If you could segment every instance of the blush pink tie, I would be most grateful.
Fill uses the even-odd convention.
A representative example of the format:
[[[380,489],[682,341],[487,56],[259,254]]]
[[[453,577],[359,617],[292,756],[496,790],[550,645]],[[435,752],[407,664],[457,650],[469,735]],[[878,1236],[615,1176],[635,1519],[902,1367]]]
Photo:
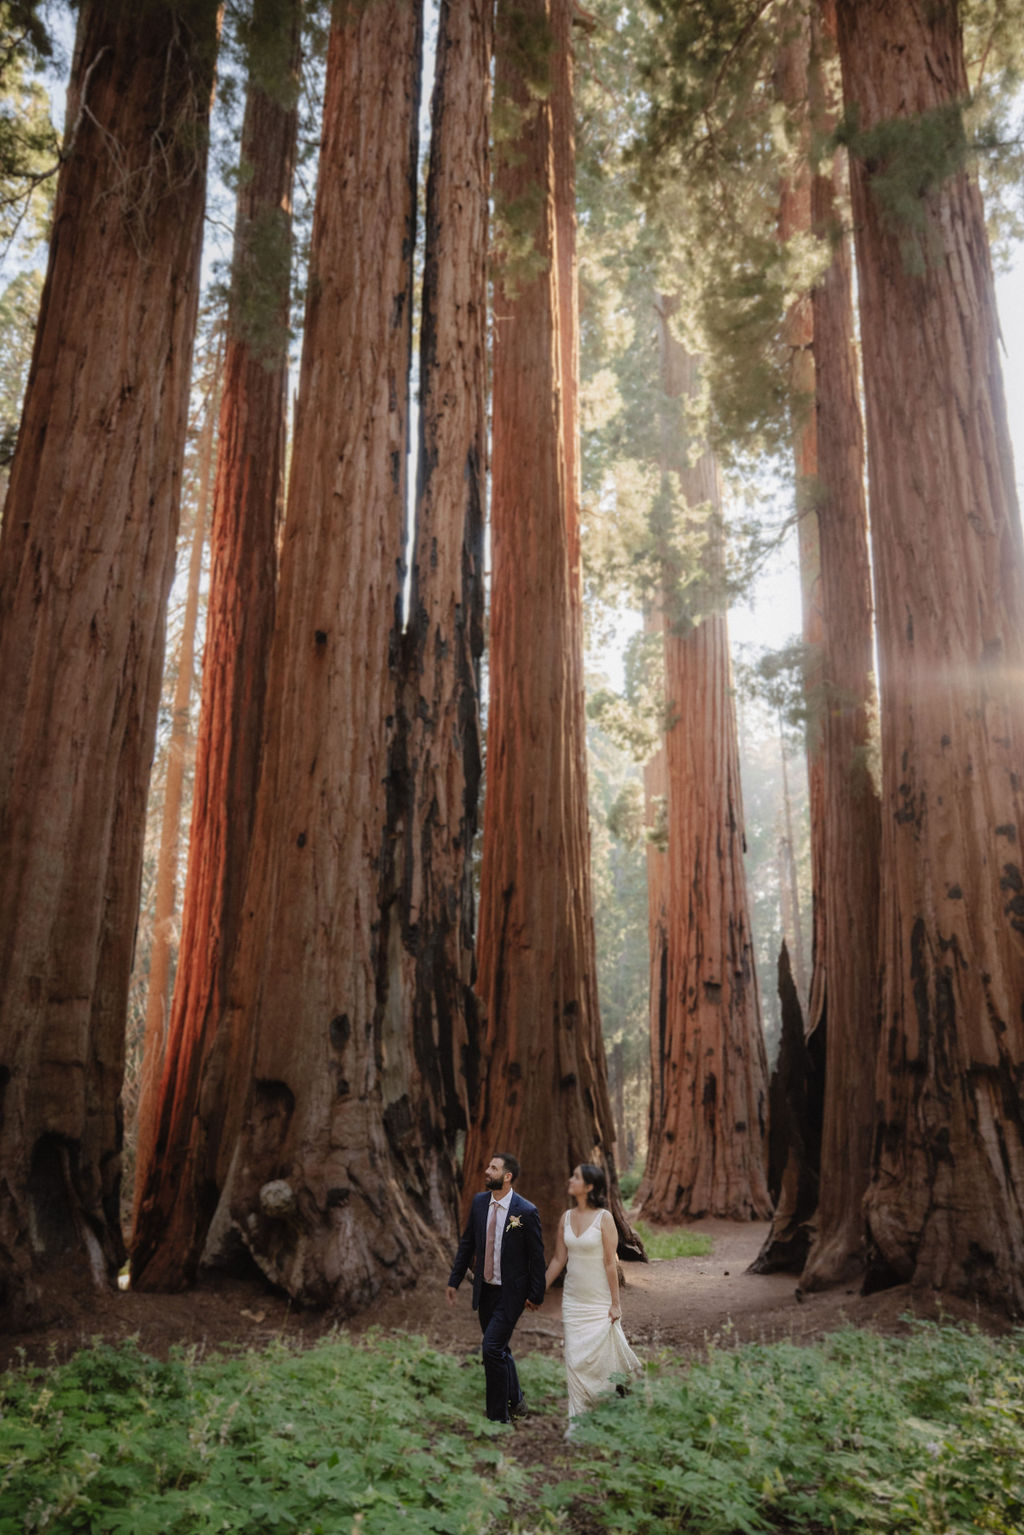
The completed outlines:
[[[484,1278],[488,1283],[494,1280],[494,1259],[496,1228],[497,1203],[492,1199],[489,1209],[486,1237],[486,1245],[484,1267]]]

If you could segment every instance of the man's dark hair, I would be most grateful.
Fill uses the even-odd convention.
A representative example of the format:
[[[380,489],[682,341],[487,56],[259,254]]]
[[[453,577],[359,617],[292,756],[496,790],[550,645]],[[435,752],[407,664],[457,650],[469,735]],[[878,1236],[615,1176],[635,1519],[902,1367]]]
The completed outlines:
[[[506,1170],[511,1173],[513,1183],[518,1176],[520,1171],[520,1164],[517,1158],[512,1154],[505,1152],[495,1152],[495,1158],[502,1161]]]

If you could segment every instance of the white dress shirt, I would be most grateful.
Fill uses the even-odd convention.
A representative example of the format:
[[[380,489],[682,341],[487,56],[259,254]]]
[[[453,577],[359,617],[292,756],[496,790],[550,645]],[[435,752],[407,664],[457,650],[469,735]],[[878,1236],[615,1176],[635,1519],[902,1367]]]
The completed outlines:
[[[496,1200],[492,1194],[491,1205],[496,1206],[494,1251],[493,1260],[493,1279],[487,1282],[497,1285],[501,1285],[501,1265],[500,1256],[503,1233],[510,1206],[513,1191],[511,1187],[505,1196]],[[487,1214],[487,1221],[490,1219],[490,1205]]]

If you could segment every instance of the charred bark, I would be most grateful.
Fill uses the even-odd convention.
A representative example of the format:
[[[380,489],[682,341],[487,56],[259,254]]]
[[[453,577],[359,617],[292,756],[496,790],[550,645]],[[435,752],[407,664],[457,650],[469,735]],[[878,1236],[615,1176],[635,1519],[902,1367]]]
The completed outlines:
[[[826,1019],[823,1014],[812,1033],[806,1037],[802,1010],[791,972],[788,950],[784,942],[778,960],[778,984],[782,1021],[782,1030],[778,1061],[772,1073],[769,1091],[768,1191],[775,1207],[770,1232],[749,1272],[762,1273],[781,1271],[801,1272],[815,1234],[819,1192],[819,1177],[826,1056]]]
[[[0,1079],[4,1083],[0,1155],[0,1287],[9,1318],[32,1306],[42,1274],[59,1264],[101,1282],[115,1274],[123,1254],[118,1211],[125,1008],[139,890],[145,802],[159,694],[166,597],[173,570],[202,227],[208,116],[216,41],[217,5],[134,7],[92,0],[81,11],[68,104],[69,152],[59,175],[49,263],[0,546],[0,970]]]

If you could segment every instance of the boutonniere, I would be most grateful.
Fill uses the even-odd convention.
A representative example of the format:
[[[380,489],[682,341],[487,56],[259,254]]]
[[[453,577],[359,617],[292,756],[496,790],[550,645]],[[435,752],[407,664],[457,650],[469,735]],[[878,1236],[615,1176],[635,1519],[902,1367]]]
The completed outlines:
[[[521,1228],[522,1224],[521,1218],[517,1215],[512,1215],[506,1223],[506,1229],[511,1230]]]

